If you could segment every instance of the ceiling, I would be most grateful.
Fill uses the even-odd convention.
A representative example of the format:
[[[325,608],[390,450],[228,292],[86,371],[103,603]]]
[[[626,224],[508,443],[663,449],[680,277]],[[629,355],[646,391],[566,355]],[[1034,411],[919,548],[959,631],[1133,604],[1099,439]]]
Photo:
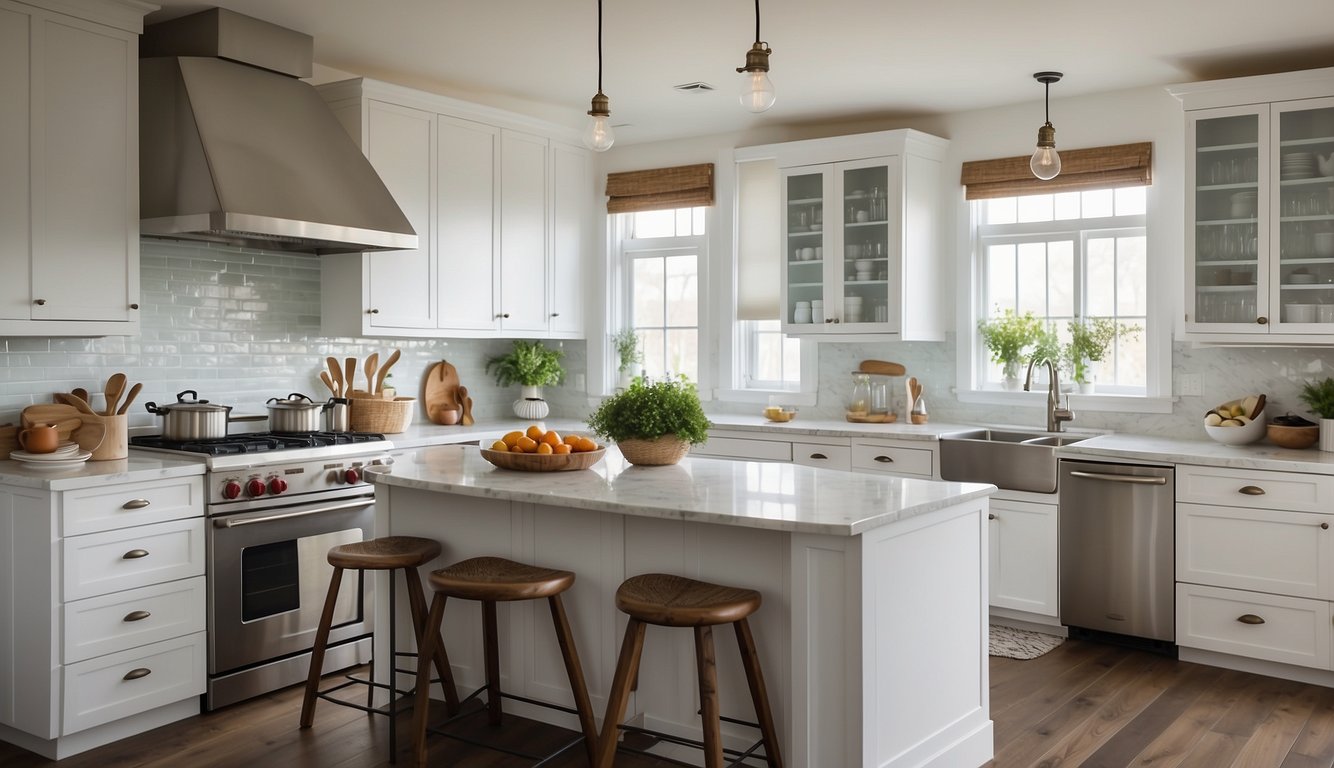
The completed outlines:
[[[1049,0],[956,0],[949,2],[862,0],[765,0],[761,5],[763,39],[769,43],[777,102],[769,112],[752,116],[736,103],[741,76],[735,73],[754,38],[754,4],[743,0],[608,0],[604,4],[604,84],[620,144],[745,130],[759,126],[941,114],[1041,99],[1042,88],[1030,75],[1041,70],[1064,71],[1066,79],[1052,86],[1052,100],[1111,90],[1334,65],[1334,1],[1288,0],[1276,5],[1249,0],[1123,0],[1113,3],[1054,3]],[[152,23],[216,4],[313,35],[316,61],[329,67],[524,112],[579,128],[597,87],[596,0],[220,0],[156,0],[164,7],[147,18]],[[672,86],[699,80],[717,87],[713,92],[683,93]]]

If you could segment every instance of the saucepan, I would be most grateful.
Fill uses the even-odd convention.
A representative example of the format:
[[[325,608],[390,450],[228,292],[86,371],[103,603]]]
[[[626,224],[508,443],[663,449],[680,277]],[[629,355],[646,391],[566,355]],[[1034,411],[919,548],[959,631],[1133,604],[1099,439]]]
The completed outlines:
[[[177,394],[177,403],[159,406],[153,402],[145,403],[148,412],[163,416],[163,438],[180,441],[219,439],[227,436],[229,418],[232,407],[210,403],[206,400],[199,400],[197,391],[187,390]],[[185,395],[190,395],[191,399],[187,400]]]
[[[290,433],[319,431],[321,427],[321,413],[331,407],[332,402],[316,402],[306,395],[299,393],[291,393],[285,398],[270,398],[267,403],[270,429],[275,432]]]

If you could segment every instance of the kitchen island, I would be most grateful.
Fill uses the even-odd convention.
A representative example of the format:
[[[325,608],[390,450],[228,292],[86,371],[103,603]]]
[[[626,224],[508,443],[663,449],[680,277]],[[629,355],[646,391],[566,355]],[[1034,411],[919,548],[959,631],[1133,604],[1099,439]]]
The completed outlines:
[[[993,756],[988,704],[986,514],[991,485],[936,482],[778,464],[691,458],[670,467],[632,467],[612,447],[590,471],[527,474],[494,468],[470,445],[423,449],[376,476],[376,535],[418,535],[440,540],[444,553],[430,569],[475,556],[495,555],[574,571],[579,578],[565,598],[597,717],[602,717],[626,618],[614,608],[614,593],[624,577],[661,571],[759,590],[765,600],[752,622],[788,765],[809,768],[836,766],[980,766]],[[638,689],[628,713],[649,728],[699,738],[692,635],[654,627],[648,633]],[[513,693],[569,706],[572,697],[545,607],[521,602],[500,608],[503,686]],[[480,607],[467,601],[450,602],[443,631],[456,677],[464,693],[483,684]],[[723,716],[754,721],[736,646],[721,641],[717,646]],[[512,711],[569,727],[574,717],[506,702]],[[723,723],[727,746],[747,745],[756,738],[748,728]],[[398,613],[402,638],[410,634],[405,604]],[[387,586],[380,583],[378,606],[386,606]],[[387,610],[377,608],[377,626],[386,626]]]

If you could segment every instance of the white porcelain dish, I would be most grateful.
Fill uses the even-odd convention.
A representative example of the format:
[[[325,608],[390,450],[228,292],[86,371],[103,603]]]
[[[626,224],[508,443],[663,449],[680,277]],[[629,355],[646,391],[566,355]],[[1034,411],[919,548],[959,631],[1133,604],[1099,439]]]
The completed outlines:
[[[1205,425],[1205,430],[1209,437],[1219,443],[1233,445],[1242,445],[1255,442],[1265,436],[1266,432],[1265,420],[1262,416],[1245,425],[1237,427],[1211,426]]]
[[[10,454],[10,458],[15,460],[30,468],[37,469],[65,469],[76,468],[83,465],[93,454],[88,451],[80,451],[70,456],[37,460],[25,459],[18,455],[25,452],[15,451]],[[49,457],[54,454],[40,454]]]

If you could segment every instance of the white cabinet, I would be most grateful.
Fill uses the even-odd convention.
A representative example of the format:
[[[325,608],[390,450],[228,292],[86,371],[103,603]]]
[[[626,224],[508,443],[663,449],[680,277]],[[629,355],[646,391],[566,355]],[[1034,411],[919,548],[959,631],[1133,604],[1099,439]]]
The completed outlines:
[[[14,693],[0,698],[0,738],[57,759],[197,712],[206,681],[203,484],[201,476],[125,482],[65,491],[0,486],[0,566],[0,690]]]
[[[1054,503],[1039,503],[1009,499],[1003,493],[991,496],[989,511],[989,602],[992,607],[1015,610],[1055,618],[1059,613],[1058,505]]]
[[[137,333],[139,318],[138,139],[138,35],[147,6],[136,3],[95,0],[79,4],[0,0],[0,273],[0,335],[97,335]],[[94,21],[74,17],[86,12]]]
[[[781,172],[782,290],[783,329],[786,334],[821,337],[876,335],[903,340],[943,340],[948,323],[941,241],[942,219],[938,213],[942,176],[942,160],[949,142],[920,132],[901,130],[796,142],[746,150],[748,154],[772,152]]]
[[[418,250],[325,256],[322,261],[322,315],[325,334],[342,336],[582,337],[585,262],[591,245],[589,219],[592,184],[586,151],[560,142],[560,129],[513,115],[370,80],[356,79],[322,86],[318,89],[376,169],[418,233]]]
[[[832,469],[851,470],[851,449],[849,441],[832,438],[807,438],[791,443],[792,460],[794,464]]]
[[[1201,341],[1301,342],[1326,343],[1334,333],[1334,69],[1184,85],[1172,89],[1186,108],[1187,144],[1187,334]]]
[[[935,444],[919,441],[898,441],[882,439],[856,439],[851,440],[851,465],[853,469],[880,472],[918,478],[937,479],[936,457],[939,450]]]

